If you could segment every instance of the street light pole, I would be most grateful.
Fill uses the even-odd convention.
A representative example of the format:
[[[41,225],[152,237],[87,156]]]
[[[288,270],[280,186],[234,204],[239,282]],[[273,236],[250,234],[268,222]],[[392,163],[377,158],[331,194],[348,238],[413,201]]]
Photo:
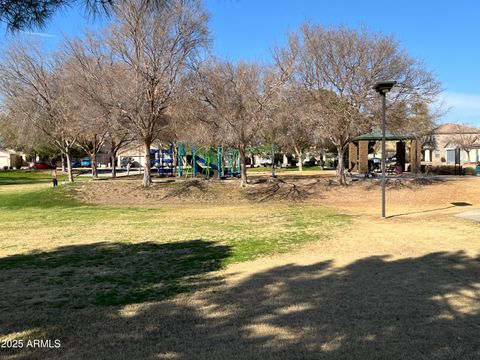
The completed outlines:
[[[386,191],[385,187],[386,183],[386,147],[385,143],[386,139],[386,95],[396,83],[395,81],[387,81],[383,82],[379,82],[375,84],[374,88],[380,95],[382,99],[382,117],[381,121],[382,133],[382,147],[381,168],[382,172],[381,183],[382,201],[381,208],[382,206],[381,215],[382,218],[386,218]]]
[[[382,176],[381,180],[382,198],[382,208],[381,217],[384,218],[386,217],[386,192],[385,188],[386,168],[386,143],[385,145],[386,139],[386,127],[385,123],[386,113],[386,93],[381,93],[382,103],[382,147],[381,166]]]

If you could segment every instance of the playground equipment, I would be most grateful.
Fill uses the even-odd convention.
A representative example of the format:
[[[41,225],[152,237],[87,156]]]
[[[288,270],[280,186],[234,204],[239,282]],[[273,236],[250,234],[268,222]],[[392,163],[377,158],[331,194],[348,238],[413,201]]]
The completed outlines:
[[[178,177],[193,177],[202,176],[209,178],[215,176],[219,179],[224,179],[228,177],[236,177],[240,175],[240,156],[239,151],[231,149],[225,149],[219,145],[217,148],[187,146],[185,143],[178,143],[176,154],[172,145],[165,149],[162,147],[157,150],[151,150],[151,165],[156,168],[159,176],[173,175],[175,167],[173,161],[176,156],[176,168]]]
[[[229,149],[225,150],[220,146],[216,148],[201,148],[192,147],[188,153],[187,148],[181,145],[182,153],[179,152],[179,161],[180,159],[180,153],[183,159],[185,159],[185,163],[190,171],[185,172],[185,176],[190,176],[195,177],[200,174],[208,178],[215,176],[219,179],[224,179],[227,177],[237,177],[240,173],[240,157],[238,151]]]
[[[173,146],[170,145],[168,148],[150,149],[150,164],[152,169],[156,169],[158,175],[163,176],[168,175],[173,176]]]

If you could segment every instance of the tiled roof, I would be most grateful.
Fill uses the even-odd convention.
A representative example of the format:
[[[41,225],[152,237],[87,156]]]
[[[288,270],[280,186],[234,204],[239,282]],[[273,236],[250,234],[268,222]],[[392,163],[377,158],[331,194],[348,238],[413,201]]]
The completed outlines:
[[[452,123],[446,123],[448,124],[443,124],[439,126],[433,130],[433,133],[438,134],[450,134],[459,133],[459,132],[468,134],[469,133],[479,133],[480,129],[473,127],[469,127],[464,125]]]

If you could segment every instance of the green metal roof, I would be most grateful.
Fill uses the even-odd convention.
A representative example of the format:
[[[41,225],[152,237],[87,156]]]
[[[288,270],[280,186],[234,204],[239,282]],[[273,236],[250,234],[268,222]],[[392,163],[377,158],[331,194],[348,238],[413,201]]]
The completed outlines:
[[[397,132],[393,131],[389,131],[387,130],[385,134],[385,139],[388,140],[409,140],[416,139],[417,135],[413,133]],[[355,137],[354,140],[366,140],[370,141],[377,140],[382,140],[382,131],[379,129],[373,129],[372,132]]]

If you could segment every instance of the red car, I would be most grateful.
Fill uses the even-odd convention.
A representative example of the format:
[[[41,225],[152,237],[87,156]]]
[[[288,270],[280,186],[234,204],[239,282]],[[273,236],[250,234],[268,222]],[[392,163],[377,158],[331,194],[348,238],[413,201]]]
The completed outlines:
[[[56,167],[55,166],[44,163],[35,163],[30,166],[31,169],[43,170],[48,169],[56,169]]]

